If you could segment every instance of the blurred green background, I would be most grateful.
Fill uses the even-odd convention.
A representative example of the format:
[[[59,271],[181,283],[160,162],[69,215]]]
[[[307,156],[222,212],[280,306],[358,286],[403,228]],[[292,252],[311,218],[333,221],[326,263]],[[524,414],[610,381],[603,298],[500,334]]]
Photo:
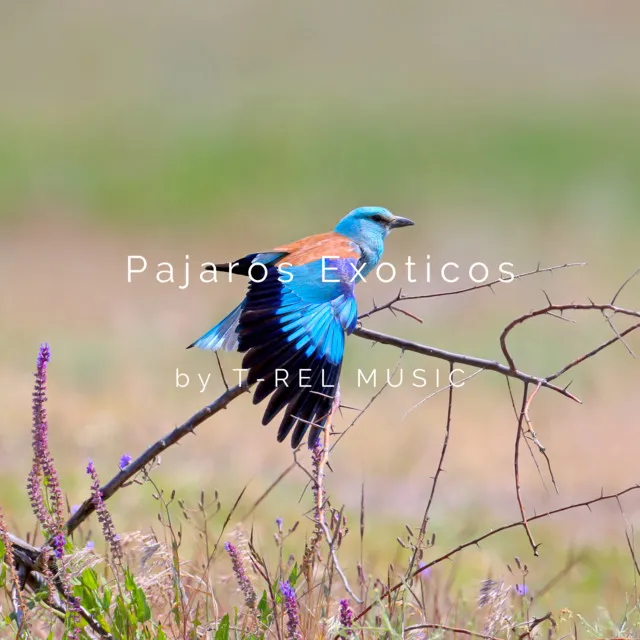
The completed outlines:
[[[51,342],[50,418],[52,447],[72,503],[81,502],[89,485],[82,472],[90,456],[105,480],[116,470],[120,453],[135,454],[221,392],[222,386],[212,354],[187,352],[183,348],[231,309],[242,294],[242,283],[207,285],[195,281],[186,290],[154,282],[155,263],[174,262],[179,283],[184,262],[224,261],[330,228],[352,207],[376,203],[415,220],[416,226],[389,238],[387,259],[401,266],[408,254],[421,264],[487,262],[496,278],[498,263],[512,261],[516,271],[583,260],[589,265],[480,292],[408,305],[425,324],[381,314],[367,324],[435,346],[486,357],[500,357],[497,338],[506,321],[544,303],[543,288],[557,302],[608,300],[638,265],[637,239],[640,228],[640,6],[633,2],[338,2],[308,3],[120,1],[98,4],[64,0],[56,3],[5,2],[0,23],[0,275],[1,502],[22,533],[33,526],[22,489],[30,462],[29,429],[31,375],[39,341]],[[561,495],[546,490],[529,456],[523,464],[524,497],[532,513],[637,481],[638,366],[620,344],[573,373],[574,392],[586,401],[580,407],[546,392],[538,398],[533,420],[554,464]],[[406,523],[419,524],[439,453],[447,399],[441,393],[404,418],[404,413],[429,393],[406,385],[386,392],[335,450],[329,488],[334,500],[356,515],[363,481],[373,524],[371,566],[398,559],[395,539]],[[484,373],[457,394],[450,453],[432,521],[442,548],[458,543],[470,522],[491,524],[517,518],[511,467],[514,420],[506,385],[500,378]],[[220,489],[228,506],[248,481],[247,508],[290,462],[290,450],[276,443],[274,429],[260,427],[260,412],[245,397],[162,459],[161,481],[195,502],[200,487]],[[543,585],[567,549],[587,545],[590,558],[548,596],[554,606],[581,607],[590,614],[601,604],[620,612],[633,581],[620,513],[614,505],[593,515],[573,514],[544,530],[550,555],[533,565]],[[612,334],[602,317],[579,317],[577,326],[544,318],[513,335],[519,368],[544,376]],[[373,392],[355,385],[357,367],[394,368],[398,353],[353,339],[349,343],[343,379],[343,402],[362,407]],[[308,508],[297,503],[306,477],[292,474],[260,507],[249,522],[267,529],[277,516],[298,517]],[[470,590],[488,572],[501,574],[513,553],[528,554],[524,536],[469,557]],[[155,505],[145,491],[132,488],[112,501],[118,526],[144,530]],[[360,309],[391,298],[404,281],[395,286],[371,282],[360,287]],[[175,372],[213,374],[209,390],[175,389]],[[127,284],[127,255],[145,255],[150,270]],[[402,367],[446,374],[447,365],[406,355]],[[446,288],[437,278],[428,284],[421,276],[406,291],[427,294]],[[624,293],[624,306],[638,308],[638,285]],[[226,370],[239,365],[237,355],[223,355]],[[624,504],[631,519],[640,505],[631,499]]]

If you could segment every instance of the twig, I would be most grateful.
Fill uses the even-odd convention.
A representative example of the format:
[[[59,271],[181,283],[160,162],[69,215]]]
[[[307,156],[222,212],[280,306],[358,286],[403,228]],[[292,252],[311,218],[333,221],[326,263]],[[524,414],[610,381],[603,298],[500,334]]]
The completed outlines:
[[[525,530],[534,554],[534,556],[538,556],[538,546],[534,540],[528,524],[521,495],[519,467],[519,456],[520,442],[523,429],[522,427],[524,418],[527,413],[530,401],[528,397],[528,393],[529,383],[524,384],[522,405],[518,419],[514,456],[514,474],[516,494],[518,504],[522,520],[522,524]],[[530,398],[533,399],[535,391]]]
[[[606,311],[603,311],[602,314],[605,319],[610,327],[615,336],[620,340],[627,351],[635,360],[636,355],[624,339],[619,333],[612,320],[612,316],[608,315]]]
[[[76,601],[75,605],[79,614],[87,623],[90,628],[100,637],[106,640],[113,640],[112,634],[108,632],[95,617]],[[63,620],[68,608],[64,606],[65,595],[59,588],[57,592],[59,603],[52,597],[45,600],[45,604],[49,607]],[[47,589],[46,581],[40,573],[33,571],[27,575],[26,583],[35,594],[40,590]]]
[[[454,386],[450,385],[448,397],[448,404],[446,421],[445,426],[445,433],[437,469],[434,477],[427,505],[425,511],[421,528],[421,534],[424,535],[428,520],[429,513],[435,494],[439,478],[443,470],[443,464],[447,449],[450,433],[452,415],[453,397],[453,392]],[[451,363],[450,368],[450,375],[451,375],[455,364]]]
[[[405,352],[401,352],[400,356],[391,374],[383,385],[370,399],[364,408],[358,412],[356,416],[352,421],[338,436],[330,449],[331,452],[346,434],[365,413],[370,407],[381,395],[389,385],[389,380],[393,379],[399,367]]]
[[[594,356],[601,351],[618,341],[620,341],[626,346],[628,351],[633,355],[628,346],[623,339],[625,335],[639,328],[640,328],[640,323],[637,323],[620,332],[615,331],[616,335],[592,350],[569,363],[558,371],[547,378],[548,381],[553,380],[564,374],[569,370],[588,359]],[[610,324],[610,318],[607,318],[609,322]]]
[[[358,319],[361,320],[369,317],[378,312],[388,309],[391,311],[399,311],[421,322],[421,320],[404,310],[393,305],[399,302],[404,301],[419,300],[456,295],[487,288],[492,289],[493,286],[504,283],[504,280],[498,279],[492,281],[460,289],[427,294],[402,296],[402,290],[391,300],[384,304],[379,306],[374,303],[373,308],[367,312],[360,315]],[[543,268],[538,267],[534,270],[514,275],[514,280],[545,272],[552,272],[561,269],[577,266],[586,266],[585,262],[578,263],[568,263],[561,265]]]
[[[506,341],[509,334],[516,326],[520,325],[529,320],[536,317],[572,310],[577,311],[588,310],[611,311],[615,314],[625,315],[632,317],[640,318],[640,311],[619,307],[612,304],[597,304],[592,302],[588,304],[549,304],[544,307],[531,311],[511,321],[505,328],[500,337],[501,350],[511,369],[515,371],[515,363],[508,349]],[[599,351],[620,339],[621,338],[617,336],[597,349],[578,360],[575,363],[581,362],[599,352]],[[546,379],[548,380],[553,379],[565,372],[567,368],[559,373]],[[621,336],[626,335],[629,331],[621,332]],[[635,325],[631,330],[635,329],[639,325]]]
[[[412,573],[423,543],[426,532],[429,519],[429,514],[435,494],[439,478],[443,470],[443,464],[446,454],[449,440],[452,414],[453,398],[453,384],[449,388],[447,414],[445,426],[445,432],[444,436],[437,468],[434,475],[429,496],[416,542],[409,564],[406,574],[409,577]],[[450,369],[450,377],[455,366],[451,362]]]
[[[485,533],[459,545],[453,549],[415,570],[410,579],[439,563],[452,558],[456,554],[463,550],[473,546],[477,546],[485,540],[507,530],[513,529],[522,525],[522,519],[516,521],[485,532]],[[543,513],[532,516],[528,519],[529,523],[535,521],[567,511],[583,507],[590,508],[593,504],[614,499],[618,499],[622,496],[640,489],[640,484],[635,484],[620,491],[612,494],[607,494],[601,493],[598,497],[581,502],[563,506]],[[360,619],[367,614],[376,603],[387,597],[391,593],[403,587],[404,581],[398,583],[380,595],[379,599],[370,604],[354,618],[354,622]]]
[[[574,567],[588,557],[588,553],[582,552],[577,555],[570,554],[563,568],[556,573],[551,579],[531,596],[531,600],[537,600],[547,593],[567,575],[571,570]]]
[[[615,302],[624,289],[634,278],[640,274],[640,267],[624,281],[615,294],[611,301],[612,306]]]
[[[439,349],[361,327],[356,328],[353,334],[361,338],[454,363],[465,365],[496,372],[506,376],[549,388],[577,402],[581,401],[565,389],[554,385],[546,378],[541,378],[518,371],[506,347],[506,336],[514,327],[530,318],[546,314],[551,310],[586,309],[609,310],[625,315],[640,317],[640,312],[609,305],[599,305],[591,304],[550,305],[520,317],[508,324],[501,336],[500,341],[509,366],[495,361],[454,353]],[[177,442],[214,414],[227,407],[230,402],[250,389],[244,382],[225,391],[219,398],[196,413],[183,424],[149,447],[145,452],[116,475],[101,489],[103,500],[107,500],[124,484],[156,457],[160,453]],[[66,523],[67,534],[71,534],[94,510],[93,502],[89,497]],[[592,352],[591,355],[618,340],[617,336]],[[623,336],[637,325],[619,334]],[[550,378],[558,377],[559,372]]]
[[[483,372],[483,368],[478,370],[467,376],[456,381],[456,383],[451,382],[447,385],[436,390],[420,400],[412,406],[403,414],[402,419],[404,419],[411,413],[417,409],[423,404],[435,396],[455,386],[461,387],[463,383]]]
[[[487,640],[500,640],[498,637],[477,632],[463,628],[455,627],[443,624],[435,623],[422,623],[420,624],[410,625],[405,628],[405,632],[423,629],[435,629],[447,631],[457,634],[480,638]]]
[[[214,352],[216,358],[221,378],[225,387],[225,390],[229,391],[229,386],[226,379],[218,351]]]
[[[21,584],[26,580],[27,570],[24,565],[20,565],[17,572],[13,558],[7,558],[6,563],[11,575],[11,597],[17,628],[16,638],[29,638],[28,630],[25,625],[26,622],[24,613],[26,608],[21,589]],[[12,556],[11,544],[6,548]]]
[[[112,497],[116,491],[162,452],[179,441],[188,434],[193,432],[196,427],[209,418],[228,406],[231,401],[249,390],[244,380],[242,383],[229,389],[214,401],[196,413],[184,423],[174,429],[152,445],[142,454],[128,465],[101,488],[102,499],[105,501]],[[70,517],[65,526],[68,535],[72,534],[77,528],[95,509],[92,498],[87,498],[74,515]]]
[[[518,636],[519,640],[523,640],[526,636],[530,638],[533,630],[543,622],[550,621],[555,628],[556,624],[552,617],[552,612],[549,612],[543,616],[537,617],[530,621],[526,623],[529,628]]]
[[[339,563],[335,547],[335,541],[331,534],[324,518],[324,510],[322,485],[324,477],[324,468],[327,464],[329,451],[330,424],[333,416],[339,405],[339,393],[335,399],[334,406],[323,430],[323,443],[320,460],[318,466],[317,478],[318,488],[316,492],[318,501],[316,505],[316,511],[318,523],[322,529],[328,545],[335,569],[342,581],[344,588],[357,604],[362,604],[362,600],[357,596],[350,586],[347,578]]]
[[[260,496],[253,504],[247,513],[242,516],[241,521],[245,521],[254,513],[257,508],[286,476],[297,466],[295,459],[286,469],[282,471],[279,475]]]
[[[357,327],[352,334],[356,336],[374,342],[391,346],[449,362],[492,371],[508,377],[535,384],[539,384],[575,401],[581,403],[579,399],[564,388],[552,384],[547,379],[527,374],[497,361],[447,351],[362,327]]]
[[[559,492],[549,457],[544,446],[539,440],[533,428],[531,420],[526,409],[524,417],[528,427],[528,431],[525,435],[524,440],[535,466],[544,488],[548,492],[541,470],[540,466],[531,447],[530,440],[536,445],[540,454],[545,458],[552,483],[557,494]],[[517,421],[519,418],[519,411],[516,406],[509,378],[505,378],[508,389],[512,408]],[[540,389],[538,384],[530,397],[528,403],[529,404]]]
[[[527,401],[524,414],[524,418],[527,423],[529,438],[524,437],[528,447],[539,473],[540,473],[539,465],[535,459],[528,441],[530,439],[534,442],[537,447],[540,454],[545,458],[552,483],[556,492],[559,493],[558,487],[556,482],[555,477],[550,460],[545,448],[539,440],[533,427],[529,414],[529,408],[534,398],[540,389],[540,385],[537,385]]]

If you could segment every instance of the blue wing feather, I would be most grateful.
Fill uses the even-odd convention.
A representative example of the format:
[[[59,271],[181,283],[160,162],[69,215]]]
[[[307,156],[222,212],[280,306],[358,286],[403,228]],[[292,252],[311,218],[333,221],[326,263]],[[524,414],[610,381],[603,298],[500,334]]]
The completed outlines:
[[[233,351],[237,348],[238,342],[237,328],[244,305],[244,301],[235,308],[235,309],[216,325],[197,340],[186,348],[196,347],[204,349],[215,350],[221,349],[229,351]]]
[[[258,383],[253,398],[255,404],[271,395],[262,423],[269,423],[281,410],[286,409],[277,434],[281,442],[293,431],[291,445],[297,447],[309,429],[308,443],[312,446],[330,414],[340,373],[345,343],[345,334],[354,330],[357,320],[357,307],[353,291],[353,274],[359,258],[353,257],[326,260],[323,267],[322,259],[286,268],[292,279],[283,278],[274,262],[284,254],[275,252],[247,255],[233,272],[247,272],[252,263],[261,262],[267,266],[267,277],[261,282],[251,281],[246,299],[218,324],[191,345],[206,349],[237,349],[244,354],[242,367],[248,369],[248,384]],[[300,370],[309,370],[309,374],[301,379]],[[281,382],[283,373],[287,373],[287,385]],[[262,271],[255,277],[262,277]]]
[[[292,446],[297,447],[309,428],[309,444],[313,445],[331,410],[341,367],[345,343],[345,332],[352,330],[357,320],[357,308],[353,294],[353,285],[342,279],[337,282],[323,282],[321,260],[291,268],[292,278],[291,282],[280,282],[277,268],[270,266],[267,279],[263,283],[251,282],[238,327],[238,350],[245,353],[242,366],[249,369],[248,378],[250,383],[260,381],[253,396],[256,404],[273,393],[263,418],[264,425],[270,422],[282,409],[287,407],[278,432],[278,440],[283,441],[293,429]],[[300,370],[310,370],[310,374],[301,379]],[[286,385],[282,380],[286,373]]]

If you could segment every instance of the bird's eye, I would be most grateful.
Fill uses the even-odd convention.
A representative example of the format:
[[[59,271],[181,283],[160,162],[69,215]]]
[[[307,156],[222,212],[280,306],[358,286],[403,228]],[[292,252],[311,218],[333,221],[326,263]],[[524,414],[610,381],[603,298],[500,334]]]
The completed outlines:
[[[384,217],[380,214],[375,214],[371,219],[373,221],[377,223],[385,223],[386,221]]]

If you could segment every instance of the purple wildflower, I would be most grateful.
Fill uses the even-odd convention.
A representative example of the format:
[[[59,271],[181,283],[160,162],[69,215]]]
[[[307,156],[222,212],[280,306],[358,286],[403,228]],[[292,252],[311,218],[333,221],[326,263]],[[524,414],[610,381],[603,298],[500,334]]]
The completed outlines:
[[[226,542],[224,547],[231,559],[233,571],[236,577],[237,582],[244,596],[245,604],[248,608],[254,608],[257,598],[252,584],[245,572],[244,565],[240,552],[232,543]]]
[[[353,624],[353,611],[350,606],[348,599],[340,599],[339,608],[339,618],[341,627],[345,630],[348,636],[352,636],[353,632],[351,631]]]
[[[283,519],[279,517],[275,519],[277,520],[275,521],[278,528],[279,529],[281,529],[283,524]]]
[[[40,345],[36,366],[34,390],[32,396],[33,415],[32,420],[32,439],[33,459],[32,466],[27,479],[27,490],[33,511],[44,530],[50,538],[50,546],[43,547],[42,560],[42,572],[50,593],[54,591],[53,583],[54,579],[49,563],[52,555],[62,561],[66,539],[64,533],[64,510],[66,506],[53,458],[49,450],[48,433],[48,423],[46,409],[47,366],[50,359],[50,350],[47,342]],[[69,603],[73,626],[69,634],[70,638],[76,637],[79,630],[79,606],[73,595],[69,575],[62,564],[57,573],[59,587]]]
[[[113,558],[117,561],[121,561],[123,556],[119,537],[116,533],[111,515],[107,509],[103,499],[100,487],[99,479],[93,463],[90,459],[86,468],[87,474],[91,477],[92,481],[91,492],[92,500],[98,519],[102,526],[103,535],[110,546]]]
[[[120,457],[119,464],[119,470],[123,470],[131,463],[132,459],[130,455],[125,453]]]
[[[33,451],[33,463],[27,479],[27,490],[34,513],[48,535],[54,536],[62,531],[64,519],[63,514],[64,500],[57,472],[48,445],[48,424],[45,406],[46,401],[47,365],[50,359],[50,350],[48,344],[44,343],[40,347],[37,362],[33,395],[32,447]],[[51,508],[46,508],[49,501]]]
[[[529,590],[528,586],[525,584],[518,584],[514,585],[514,590],[517,595],[521,597],[523,597],[527,595]]]
[[[300,623],[297,600],[295,590],[288,581],[280,581],[280,587],[284,600],[284,607],[287,617],[287,636],[288,640],[302,640],[302,635],[300,631]]]
[[[95,548],[95,542],[92,540],[88,540],[85,545],[85,549],[90,550],[96,549]]]
[[[41,484],[42,473],[41,466],[34,461],[33,465],[28,475],[26,487],[33,513],[46,532],[56,529],[51,515],[47,509],[45,502]]]
[[[63,557],[64,553],[64,548],[66,541],[65,537],[62,533],[58,533],[51,538],[51,545],[54,550],[55,556],[59,559]]]
[[[422,570],[419,575],[419,576],[421,580],[426,580],[430,577],[432,570],[431,566],[424,569],[421,568],[425,567],[426,563],[425,562],[421,560],[418,564],[418,569],[423,569]]]

